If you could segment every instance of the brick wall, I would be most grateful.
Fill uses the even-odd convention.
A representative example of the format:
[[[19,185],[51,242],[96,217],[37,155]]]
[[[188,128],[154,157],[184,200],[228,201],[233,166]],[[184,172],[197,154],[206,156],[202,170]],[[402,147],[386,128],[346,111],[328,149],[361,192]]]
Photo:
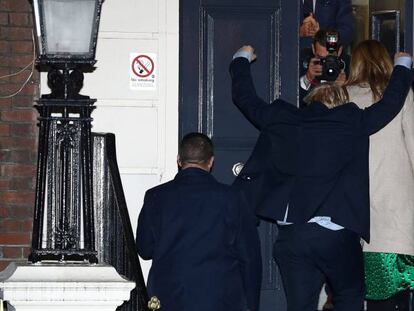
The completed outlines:
[[[37,149],[37,113],[33,107],[34,99],[39,94],[39,75],[35,69],[29,82],[20,93],[9,98],[2,98],[19,90],[31,73],[31,66],[16,76],[5,77],[5,76],[18,72],[33,61],[32,22],[31,6],[28,0],[0,0],[0,78],[0,129],[0,270],[4,269],[11,261],[26,259],[30,251],[33,212]]]

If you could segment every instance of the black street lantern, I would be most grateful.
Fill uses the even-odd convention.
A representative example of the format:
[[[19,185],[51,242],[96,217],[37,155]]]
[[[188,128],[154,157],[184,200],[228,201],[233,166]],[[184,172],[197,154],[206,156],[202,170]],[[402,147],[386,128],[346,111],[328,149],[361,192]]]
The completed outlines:
[[[35,106],[39,113],[39,140],[36,194],[32,241],[32,252],[28,259],[34,262],[52,260],[85,261],[92,263],[96,262],[94,221],[92,195],[92,168],[91,115],[96,100],[79,94],[83,84],[83,72],[91,72],[93,68],[101,8],[103,0],[33,0],[33,10],[35,15],[38,57],[37,62],[40,71],[48,70],[48,84],[51,89],[51,94],[42,95]]]
[[[95,54],[102,0],[33,0],[39,56],[38,62],[47,65],[57,63],[59,64],[66,63],[74,64],[78,63],[85,64],[95,64]]]

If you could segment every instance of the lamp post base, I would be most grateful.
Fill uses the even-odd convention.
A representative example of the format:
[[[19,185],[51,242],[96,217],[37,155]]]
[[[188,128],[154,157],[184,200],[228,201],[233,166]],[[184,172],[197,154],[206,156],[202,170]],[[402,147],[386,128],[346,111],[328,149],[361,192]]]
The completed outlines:
[[[66,250],[53,250],[43,249],[41,250],[32,250],[32,252],[29,256],[29,262],[36,263],[40,261],[74,261],[82,263],[82,262],[87,263],[96,264],[98,261],[97,256],[97,252],[93,251],[86,251],[78,250],[74,251]]]
[[[36,264],[12,263],[0,273],[0,295],[2,299],[8,302],[9,310],[24,311],[42,311],[46,310],[65,311],[113,311],[125,301],[129,300],[131,290],[135,287],[135,283],[127,280],[118,274],[113,267],[105,264],[92,265],[88,264],[76,264],[42,263]]]

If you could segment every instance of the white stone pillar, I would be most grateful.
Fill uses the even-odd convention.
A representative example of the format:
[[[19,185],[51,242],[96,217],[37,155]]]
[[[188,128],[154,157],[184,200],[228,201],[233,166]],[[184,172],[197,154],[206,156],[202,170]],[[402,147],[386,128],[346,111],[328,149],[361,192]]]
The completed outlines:
[[[125,301],[130,299],[130,292],[135,286],[135,282],[129,281],[117,273],[114,267],[104,264],[92,265],[88,264],[40,263],[35,264],[25,263],[12,263],[0,273],[0,297],[8,303],[9,309],[19,311],[43,311],[48,310],[63,311],[113,311]]]

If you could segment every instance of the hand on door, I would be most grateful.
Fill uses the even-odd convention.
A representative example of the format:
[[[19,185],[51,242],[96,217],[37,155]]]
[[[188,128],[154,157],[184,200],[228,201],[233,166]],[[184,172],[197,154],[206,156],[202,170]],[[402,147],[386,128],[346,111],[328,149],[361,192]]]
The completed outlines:
[[[245,45],[240,48],[239,49],[236,53],[242,52],[243,53],[248,53],[250,56],[250,62],[254,61],[257,57],[257,55],[255,53],[254,48],[250,45]]]
[[[411,57],[411,55],[409,53],[405,52],[396,52],[394,55],[394,61],[399,58],[402,57]]]

